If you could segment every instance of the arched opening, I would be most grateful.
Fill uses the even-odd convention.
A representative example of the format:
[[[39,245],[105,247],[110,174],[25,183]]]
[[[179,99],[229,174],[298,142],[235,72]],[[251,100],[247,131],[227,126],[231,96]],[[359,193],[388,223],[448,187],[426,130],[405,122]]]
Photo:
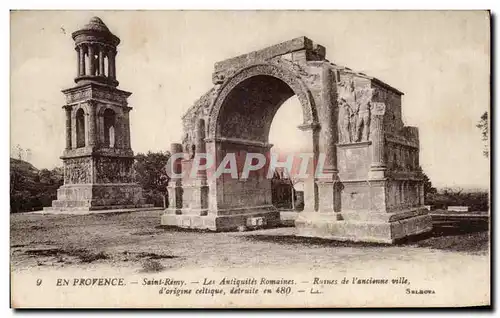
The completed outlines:
[[[284,161],[289,156],[294,155],[295,165],[293,168],[297,168],[298,162],[296,155],[307,151],[311,141],[309,137],[297,128],[303,123],[302,107],[296,95],[294,95],[283,103],[276,113],[272,121],[269,136],[269,141],[273,146],[270,151]],[[297,211],[302,211],[304,207],[304,181],[296,177],[296,171],[288,171],[284,168],[280,168],[273,178],[272,185],[273,205],[279,209]]]
[[[77,148],[84,147],[85,147],[85,115],[84,110],[80,108],[76,113],[76,144]]]
[[[220,110],[218,121],[218,130],[221,137],[237,138],[262,142],[267,143],[272,119],[282,104],[288,99],[294,95],[293,90],[283,81],[275,77],[264,75],[257,75],[249,78],[243,81],[233,88],[226,98]]]
[[[114,148],[116,146],[115,137],[116,132],[115,125],[116,116],[115,112],[111,109],[110,110],[109,108],[104,111],[103,115],[104,121],[104,138],[105,146],[110,148]]]
[[[303,106],[292,88],[282,80],[276,77],[268,75],[256,75],[239,82],[235,87],[231,89],[221,104],[216,124],[216,136],[220,146],[217,151],[217,166],[229,153],[235,153],[238,162],[239,176],[241,176],[245,159],[248,153],[264,155],[268,159],[265,166],[261,169],[251,172],[245,180],[236,180],[228,174],[224,174],[217,181],[217,189],[223,193],[218,202],[220,208],[238,208],[248,206],[273,206],[273,185],[272,177],[278,175],[282,177],[273,184],[292,183],[293,178],[297,175],[296,170],[301,160],[297,153],[308,148],[312,149],[313,139],[313,133],[301,131],[296,127],[304,123],[304,115]],[[278,113],[283,107],[283,118],[281,114],[277,118],[277,130],[272,134],[273,142],[284,140],[288,142],[297,135],[302,134],[298,140],[304,140],[308,147],[297,146],[289,153],[290,148],[286,145],[276,149],[270,144],[271,126]],[[284,175],[273,173],[280,166],[270,167],[271,157],[280,163],[291,162],[285,170]],[[290,202],[290,208],[294,208],[295,200]],[[292,189],[288,186],[290,201]],[[286,125],[286,130],[279,130]],[[293,131],[292,136],[287,133]],[[313,184],[308,187],[314,188]],[[295,192],[292,197],[296,198]]]

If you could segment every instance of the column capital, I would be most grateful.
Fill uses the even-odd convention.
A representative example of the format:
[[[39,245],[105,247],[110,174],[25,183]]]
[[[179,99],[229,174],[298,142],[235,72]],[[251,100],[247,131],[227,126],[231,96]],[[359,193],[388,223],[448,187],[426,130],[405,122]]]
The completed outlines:
[[[315,122],[311,122],[307,123],[304,123],[298,126],[298,130],[299,129],[303,131],[312,130],[319,130],[321,126],[320,125],[319,123]]]

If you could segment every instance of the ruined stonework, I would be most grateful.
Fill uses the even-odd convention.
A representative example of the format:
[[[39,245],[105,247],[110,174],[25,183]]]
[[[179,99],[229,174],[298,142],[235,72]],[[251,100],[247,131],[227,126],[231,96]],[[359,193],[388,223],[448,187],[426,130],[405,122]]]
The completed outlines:
[[[64,185],[58,189],[57,198],[46,211],[74,212],[81,213],[97,210],[148,207],[143,199],[141,186],[134,182],[133,170],[134,156],[130,142],[130,130],[129,113],[132,108],[128,106],[127,99],[132,93],[116,88],[119,84],[116,78],[116,48],[120,41],[99,18],[95,17],[81,29],[72,34],[77,54],[77,75],[75,79],[76,86],[65,90],[66,103],[63,107],[66,115],[66,146],[62,156],[64,167]]]
[[[401,238],[431,230],[431,220],[423,206],[423,181],[418,169],[419,143],[417,128],[404,126],[401,114],[401,92],[377,79],[334,64],[325,59],[326,49],[303,36],[271,47],[216,63],[213,75],[213,87],[194,104],[183,117],[184,137],[181,144],[172,144],[172,153],[184,152],[184,159],[175,166],[179,171],[188,170],[197,151],[214,155],[216,167],[227,153],[245,153],[249,152],[267,154],[272,146],[268,141],[271,122],[281,104],[295,94],[302,105],[303,124],[298,128],[311,139],[308,148],[301,151],[325,155],[323,171],[329,174],[327,178],[312,177],[304,181],[304,211],[298,214],[295,224],[299,235],[345,240],[384,242],[392,243]],[[269,226],[279,224],[279,213],[272,205],[271,180],[257,173],[246,180],[236,180],[223,174],[221,178],[209,178],[203,173],[194,178],[172,179],[169,188],[170,207],[162,215],[161,224],[212,230],[233,230],[251,224],[257,218]]]

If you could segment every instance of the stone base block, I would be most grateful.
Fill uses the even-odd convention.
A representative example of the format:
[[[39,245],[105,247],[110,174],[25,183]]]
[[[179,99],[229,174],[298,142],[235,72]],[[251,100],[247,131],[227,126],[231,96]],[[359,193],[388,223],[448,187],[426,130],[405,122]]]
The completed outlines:
[[[295,222],[298,236],[317,237],[342,241],[367,242],[387,243],[392,244],[403,238],[424,233],[432,230],[432,221],[431,217],[420,209],[417,209],[412,212],[406,211],[403,213],[393,213],[392,216],[382,217],[378,213],[374,213],[374,218],[371,219],[365,215],[363,217],[355,218],[351,215],[349,220],[343,219],[342,213],[330,214],[324,214],[316,212],[301,212]],[[399,214],[401,218],[394,216]]]
[[[125,183],[127,184],[79,184],[63,185],[57,191],[57,199],[52,202],[51,210],[69,210],[80,211],[103,210],[116,209],[137,208],[152,207],[146,204],[142,194],[142,188],[137,184]]]
[[[299,212],[293,211],[280,211],[280,217],[281,225],[284,226],[294,226],[295,222],[296,218],[297,219]]]
[[[280,225],[280,213],[273,207],[267,208],[247,209],[245,213],[221,215],[213,214],[204,215],[189,213],[175,214],[175,210],[167,209],[161,217],[161,225],[170,226],[175,226],[183,228],[218,231],[237,231],[241,229],[253,229],[271,227],[275,227]]]

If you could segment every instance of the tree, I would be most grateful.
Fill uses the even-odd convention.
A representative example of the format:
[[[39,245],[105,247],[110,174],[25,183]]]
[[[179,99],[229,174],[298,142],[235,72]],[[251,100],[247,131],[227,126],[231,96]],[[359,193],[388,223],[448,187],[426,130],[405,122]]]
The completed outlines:
[[[480,118],[480,120],[476,126],[476,127],[480,129],[483,143],[484,143],[483,155],[486,157],[490,156],[489,155],[489,126],[488,117],[488,113],[486,110]]]
[[[425,195],[429,194],[433,194],[437,193],[437,189],[436,188],[432,186],[432,183],[430,179],[425,173],[422,168],[422,167],[419,166],[418,168],[418,172],[423,180],[424,186],[424,193]]]
[[[148,201],[152,203],[156,206],[161,206],[166,207],[167,197],[167,187],[169,178],[166,172],[165,167],[170,157],[170,152],[152,152],[150,151],[146,154],[140,153],[136,155],[134,167],[137,181],[144,188],[144,195]]]
[[[50,206],[52,201],[56,199],[57,195],[57,190],[63,183],[63,168],[55,168],[51,170],[45,169],[39,170],[29,163],[15,158],[10,158],[10,191],[11,213],[27,211],[40,210],[46,206]]]

